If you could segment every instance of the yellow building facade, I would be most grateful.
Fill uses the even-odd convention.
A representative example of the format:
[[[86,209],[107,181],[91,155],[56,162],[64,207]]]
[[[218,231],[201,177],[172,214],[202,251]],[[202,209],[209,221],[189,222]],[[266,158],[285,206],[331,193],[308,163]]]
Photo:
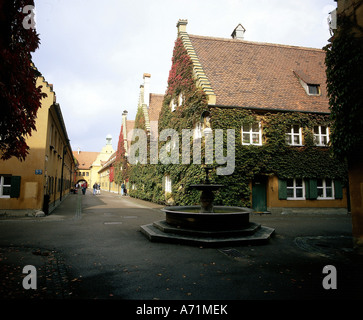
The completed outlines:
[[[106,162],[104,162],[101,168],[98,172],[99,181],[100,187],[101,190],[116,193],[118,194],[121,193],[121,186],[115,182],[114,177],[114,166],[116,159],[116,153],[115,151]]]
[[[97,157],[99,153],[95,152],[81,151],[79,148],[78,151],[73,151],[73,155],[77,161],[77,167],[75,175],[75,183],[79,185],[79,186],[83,184],[84,183],[86,183],[89,188],[91,181],[91,179],[90,181],[91,175],[90,176],[91,171],[91,167],[93,163]]]
[[[93,184],[96,183],[100,183],[100,180],[99,171],[102,167],[103,163],[107,162],[111,156],[115,151],[113,148],[112,143],[112,137],[109,135],[107,135],[106,140],[106,145],[102,148],[100,153],[97,156],[90,168],[90,182],[89,187],[92,188]]]
[[[14,157],[8,160],[0,162],[0,174],[1,178],[0,191],[0,214],[5,215],[39,215],[50,213],[62,200],[69,193],[74,181],[74,175],[75,165],[73,156],[61,110],[59,105],[56,101],[56,96],[51,85],[47,83],[43,77],[38,77],[36,85],[42,87],[42,92],[46,93],[47,97],[41,99],[41,108],[38,110],[36,122],[36,131],[33,131],[31,136],[27,137],[26,141],[29,147],[29,153],[23,162]]]

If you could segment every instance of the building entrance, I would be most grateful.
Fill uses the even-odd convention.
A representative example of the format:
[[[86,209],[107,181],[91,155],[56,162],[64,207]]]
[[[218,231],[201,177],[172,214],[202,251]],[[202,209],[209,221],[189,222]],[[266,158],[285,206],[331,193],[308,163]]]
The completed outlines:
[[[263,176],[256,176],[254,180],[252,182],[252,205],[253,209],[257,212],[263,212],[267,211],[267,197],[266,193],[267,185],[267,177]]]

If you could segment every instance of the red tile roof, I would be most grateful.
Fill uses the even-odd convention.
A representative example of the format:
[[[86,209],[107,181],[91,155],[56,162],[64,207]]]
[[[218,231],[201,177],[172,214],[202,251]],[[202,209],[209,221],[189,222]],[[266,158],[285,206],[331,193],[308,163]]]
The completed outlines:
[[[160,112],[161,110],[164,97],[164,94],[158,94],[150,93],[149,115],[149,120],[152,121],[158,121]]]
[[[148,111],[149,115],[150,127],[150,136],[151,140],[156,141],[158,136],[158,123],[160,112],[161,111],[164,98],[164,94],[158,94],[150,93],[150,102]]]
[[[126,120],[126,129],[127,135],[126,140],[129,136],[129,132],[131,132],[134,128],[135,120]],[[125,140],[125,137],[124,138]]]
[[[73,151],[73,154],[74,156],[77,160],[79,164],[79,165],[78,169],[85,170],[89,169],[90,167],[97,157],[99,153],[100,152],[96,152],[78,151]]]
[[[329,113],[329,105],[326,91],[325,52],[319,49],[273,44],[251,42],[242,40],[228,39],[189,35],[190,40],[208,79],[216,95],[216,105],[266,109],[273,110],[322,112]],[[309,83],[320,85],[321,95],[317,96],[309,96],[300,83],[299,78]]]

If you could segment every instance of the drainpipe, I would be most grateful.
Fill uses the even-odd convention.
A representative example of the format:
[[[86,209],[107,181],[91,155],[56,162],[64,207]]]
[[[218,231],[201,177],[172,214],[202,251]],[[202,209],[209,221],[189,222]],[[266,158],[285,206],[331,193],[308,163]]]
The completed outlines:
[[[64,146],[63,148],[63,154],[62,161],[61,174],[61,178],[60,193],[60,201],[62,200],[63,184],[63,175],[64,163],[64,159],[65,155],[67,152]]]

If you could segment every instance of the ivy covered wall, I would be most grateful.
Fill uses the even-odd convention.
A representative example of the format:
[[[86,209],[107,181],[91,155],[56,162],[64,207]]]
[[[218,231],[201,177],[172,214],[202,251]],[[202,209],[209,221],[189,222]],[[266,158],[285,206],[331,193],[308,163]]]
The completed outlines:
[[[363,29],[360,27],[360,37],[355,36],[353,32],[354,28],[359,27],[349,19],[343,16],[339,16],[339,33],[335,34],[332,42],[324,48],[326,52],[327,80],[327,87],[332,118],[334,121],[334,130],[332,136],[332,145],[334,153],[337,157],[342,158],[348,157],[355,158],[356,154],[362,154],[363,138],[363,97],[362,93],[363,71]]]
[[[212,170],[210,178],[211,182],[222,183],[225,187],[215,194],[215,203],[225,205],[250,206],[250,181],[257,175],[275,175],[281,178],[331,178],[346,182],[346,166],[344,162],[338,161],[332,157],[329,147],[318,147],[314,145],[313,127],[317,125],[331,127],[331,122],[329,114],[321,114],[290,112],[268,112],[261,110],[251,110],[239,108],[225,108],[208,106],[207,98],[203,91],[197,87],[193,72],[192,62],[186,51],[179,37],[175,43],[167,90],[159,118],[159,134],[163,129],[172,128],[179,132],[179,146],[181,150],[181,135],[182,129],[193,129],[196,123],[201,121],[202,112],[209,111],[212,129],[224,129],[224,138],[223,147],[227,145],[226,129],[235,129],[235,169],[232,175],[217,175],[216,170]],[[130,174],[130,180],[134,185],[136,189],[130,191],[130,195],[139,198],[161,203],[168,201],[177,205],[191,205],[199,203],[200,192],[189,188],[191,184],[203,182],[205,178],[205,173],[202,165],[193,163],[191,154],[191,164],[162,164],[159,158],[159,164],[142,164],[133,165]],[[241,134],[241,128],[244,123],[260,122],[262,127],[263,144],[259,146],[251,145],[242,145]],[[287,145],[285,138],[286,128],[292,125],[297,125],[303,129],[303,146],[295,147]],[[165,195],[164,184],[164,175],[169,175],[172,182],[172,193]],[[202,138],[201,163],[204,164],[204,138]],[[173,112],[171,105],[173,101],[177,106]],[[166,142],[159,142],[159,150]],[[213,168],[219,166],[216,162],[212,164]]]

